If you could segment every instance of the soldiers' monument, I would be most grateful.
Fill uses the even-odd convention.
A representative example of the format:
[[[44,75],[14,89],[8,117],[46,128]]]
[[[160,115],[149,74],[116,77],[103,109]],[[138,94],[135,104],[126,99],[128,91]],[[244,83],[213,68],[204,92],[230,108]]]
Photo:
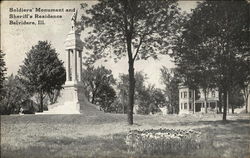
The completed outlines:
[[[87,110],[89,113],[89,110],[98,112],[96,106],[91,104],[88,102],[84,93],[84,89],[81,77],[82,77],[82,59],[83,43],[80,37],[81,30],[76,26],[77,12],[76,10],[73,15],[71,19],[71,29],[67,36],[67,38],[65,42],[66,56],[66,60],[65,64],[66,68],[66,81],[60,93],[60,96],[57,103],[48,106],[48,111],[44,113],[55,114],[79,114]]]

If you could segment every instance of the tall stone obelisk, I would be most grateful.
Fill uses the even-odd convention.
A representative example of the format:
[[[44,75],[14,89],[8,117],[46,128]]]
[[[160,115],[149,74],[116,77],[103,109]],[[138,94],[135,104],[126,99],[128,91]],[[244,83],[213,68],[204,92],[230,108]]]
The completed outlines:
[[[66,60],[65,64],[66,70],[66,81],[60,93],[60,95],[56,104],[49,105],[48,108],[48,112],[46,113],[55,114],[78,114],[84,111],[89,112],[94,111],[94,112],[98,111],[95,105],[89,103],[84,93],[84,89],[82,81],[82,59],[83,43],[81,39],[80,40],[80,35],[81,31],[76,27],[76,23],[77,11],[73,14],[71,21],[72,23],[72,27],[70,31],[67,36],[67,38],[65,42],[66,56]]]

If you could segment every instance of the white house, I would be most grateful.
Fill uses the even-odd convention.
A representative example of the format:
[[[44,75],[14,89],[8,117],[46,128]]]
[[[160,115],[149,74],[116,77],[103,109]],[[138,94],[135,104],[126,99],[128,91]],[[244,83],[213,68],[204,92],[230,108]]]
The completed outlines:
[[[180,85],[179,88],[179,114],[190,114],[198,112],[205,112],[205,93],[200,89],[196,91],[187,87],[187,86]],[[219,95],[218,90],[214,89],[215,90],[209,90],[207,93],[207,108],[208,112],[216,112],[217,110],[217,106],[219,99]]]

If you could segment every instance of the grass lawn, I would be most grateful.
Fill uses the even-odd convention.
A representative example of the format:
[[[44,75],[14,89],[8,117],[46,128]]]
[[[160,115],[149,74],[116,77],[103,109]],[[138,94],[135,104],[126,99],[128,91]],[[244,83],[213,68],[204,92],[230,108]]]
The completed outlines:
[[[210,158],[229,157],[250,158],[250,116],[245,114],[229,115],[226,123],[221,121],[222,115],[212,114],[201,115],[201,114],[181,116],[173,115],[162,116],[160,115],[155,116],[147,115],[149,116],[135,115],[134,118],[135,125],[131,126],[127,125],[126,121],[127,119],[126,115],[118,114],[104,114],[94,115],[83,114],[79,115],[21,115],[1,116],[1,157],[35,158],[62,157],[150,157],[208,157]],[[150,155],[146,155],[128,152],[128,148],[125,142],[125,137],[129,130],[140,129],[138,130],[149,129],[160,129],[158,128],[177,129],[193,129],[202,133],[202,143],[199,149],[186,153],[178,153],[166,155],[159,154],[154,156]]]

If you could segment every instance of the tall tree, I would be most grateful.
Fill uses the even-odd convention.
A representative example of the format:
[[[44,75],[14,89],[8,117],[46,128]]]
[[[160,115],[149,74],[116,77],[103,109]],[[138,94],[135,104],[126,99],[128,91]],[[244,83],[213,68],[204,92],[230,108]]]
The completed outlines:
[[[182,35],[177,41],[183,44],[176,47],[176,52],[173,53],[177,62],[181,63],[180,65],[184,65],[183,62],[187,65],[191,64],[191,72],[198,72],[196,71],[200,66],[200,61],[202,61],[202,67],[201,72],[206,74],[204,78],[210,77],[207,83],[212,84],[212,86],[216,85],[223,93],[223,120],[226,120],[227,110],[227,94],[231,92],[232,88],[232,82],[234,77],[237,77],[237,70],[235,69],[235,65],[237,58],[240,60],[249,56],[249,35],[249,3],[243,0],[241,1],[207,1],[200,3],[194,11],[184,27]],[[243,75],[248,72],[242,71]],[[197,74],[192,76],[198,76]]]
[[[179,13],[177,6],[176,0],[156,0],[152,1],[134,0],[100,0],[97,4],[92,6],[90,9],[86,10],[87,16],[82,18],[82,23],[87,27],[91,27],[90,36],[85,39],[87,49],[93,49],[93,54],[89,56],[93,61],[105,57],[111,57],[117,60],[127,55],[129,66],[128,70],[129,74],[129,94],[127,116],[128,114],[128,123],[133,125],[133,112],[135,87],[134,66],[135,60],[146,59],[150,57],[157,58],[157,53],[166,54],[168,51],[170,38],[173,34],[176,22],[178,21],[177,17]]]
[[[250,58],[244,60],[237,60],[237,63],[235,64],[236,74],[233,78],[234,84],[235,82],[236,87],[238,87],[242,90],[244,98],[245,105],[246,111],[247,114],[249,110],[248,107],[248,101],[250,93]]]
[[[22,103],[28,100],[29,100],[30,96],[28,92],[27,94],[27,90],[24,85],[22,85],[18,77],[12,74],[5,80],[4,85],[4,89],[5,93],[3,97],[0,101],[0,113],[3,114],[9,114],[18,113],[20,110]]]
[[[163,83],[164,87],[165,95],[167,96],[169,104],[169,106],[168,110],[172,113],[177,113],[178,115],[179,109],[179,86],[180,80],[177,73],[176,69],[169,69],[163,66],[160,70],[161,70],[161,82]]]
[[[113,102],[115,101],[116,97],[116,93],[114,89],[111,85],[105,84],[103,85],[102,85],[101,89],[98,93],[97,95],[96,102],[100,105],[101,109],[105,112],[114,112],[116,110],[114,105]]]
[[[166,99],[164,95],[160,89],[154,87],[156,86],[152,85],[148,85],[148,86],[141,90],[138,96],[137,102],[139,107],[138,113],[145,114],[154,114],[158,112],[160,112],[160,107],[162,107],[166,106]]]
[[[0,101],[1,99],[2,94],[3,96],[2,91],[3,93],[2,87],[3,89],[3,83],[5,79],[6,64],[5,63],[4,58],[5,54],[1,51],[3,50],[0,50]]]
[[[176,63],[179,74],[183,78],[184,84],[188,85],[190,88],[194,89],[201,88],[204,94],[204,100],[205,111],[207,114],[207,96],[209,89],[214,88],[215,84],[212,82],[214,79],[214,71],[213,64],[210,63],[213,61],[212,53],[210,53],[211,49],[210,48],[209,42],[206,35],[208,30],[206,25],[206,16],[202,13],[198,13],[195,9],[192,14],[187,15],[184,19],[184,27],[181,27],[182,31],[182,36],[177,36],[177,40],[174,47]]]
[[[234,109],[237,108],[242,107],[244,104],[244,93],[241,89],[241,87],[237,84],[238,85],[233,85],[232,90],[230,94],[232,94],[229,97],[230,106],[232,111],[232,114],[234,114]]]
[[[84,84],[86,91],[88,97],[90,102],[94,104],[96,103],[98,98],[99,98],[100,101],[101,91],[106,93],[107,91],[107,95],[109,95],[107,89],[111,90],[112,88],[111,86],[115,84],[115,80],[112,74],[112,71],[108,69],[107,69],[103,66],[95,68],[94,67],[89,65],[86,69],[84,69],[82,74],[83,74],[82,80]]]
[[[161,107],[165,106],[166,101],[164,96],[161,90],[154,87],[154,85],[150,85],[146,86],[145,81],[147,80],[147,76],[141,71],[135,73],[135,104],[138,105],[138,113],[142,114],[146,114],[158,112],[159,111],[159,107]],[[119,92],[118,91],[118,96],[120,99],[121,104],[120,102],[119,104],[123,107],[119,109],[123,109],[126,110],[128,104],[127,95],[128,97],[129,83],[129,75],[125,74],[123,74],[119,76],[120,80],[118,83],[117,87]]]
[[[129,82],[129,75],[127,74],[122,74],[119,76],[119,80],[117,85],[118,91],[118,95],[120,98],[121,103],[123,111],[126,111],[128,106],[128,100]],[[140,96],[138,95],[142,95],[146,88],[145,86],[145,82],[147,78],[146,74],[140,71],[135,73],[135,100],[138,100]]]
[[[158,88],[154,88],[152,92],[151,91],[151,96],[153,100],[154,105],[155,103],[156,108],[158,108],[166,106],[166,98],[162,90]],[[155,111],[150,111],[152,112],[159,111],[157,110],[153,110]]]
[[[58,57],[58,53],[56,53],[56,50],[51,47],[51,44],[46,41],[38,41],[38,45],[32,46],[31,50],[27,53],[26,54],[27,56],[24,60],[24,65],[21,66],[18,72],[18,74],[20,77],[21,82],[25,85],[32,94],[38,94],[40,99],[40,107],[39,111],[42,112],[43,110],[43,101],[46,95],[50,94],[54,92],[54,90],[58,90],[62,89],[62,85],[64,84],[66,78],[65,68],[63,67],[63,63]]]

